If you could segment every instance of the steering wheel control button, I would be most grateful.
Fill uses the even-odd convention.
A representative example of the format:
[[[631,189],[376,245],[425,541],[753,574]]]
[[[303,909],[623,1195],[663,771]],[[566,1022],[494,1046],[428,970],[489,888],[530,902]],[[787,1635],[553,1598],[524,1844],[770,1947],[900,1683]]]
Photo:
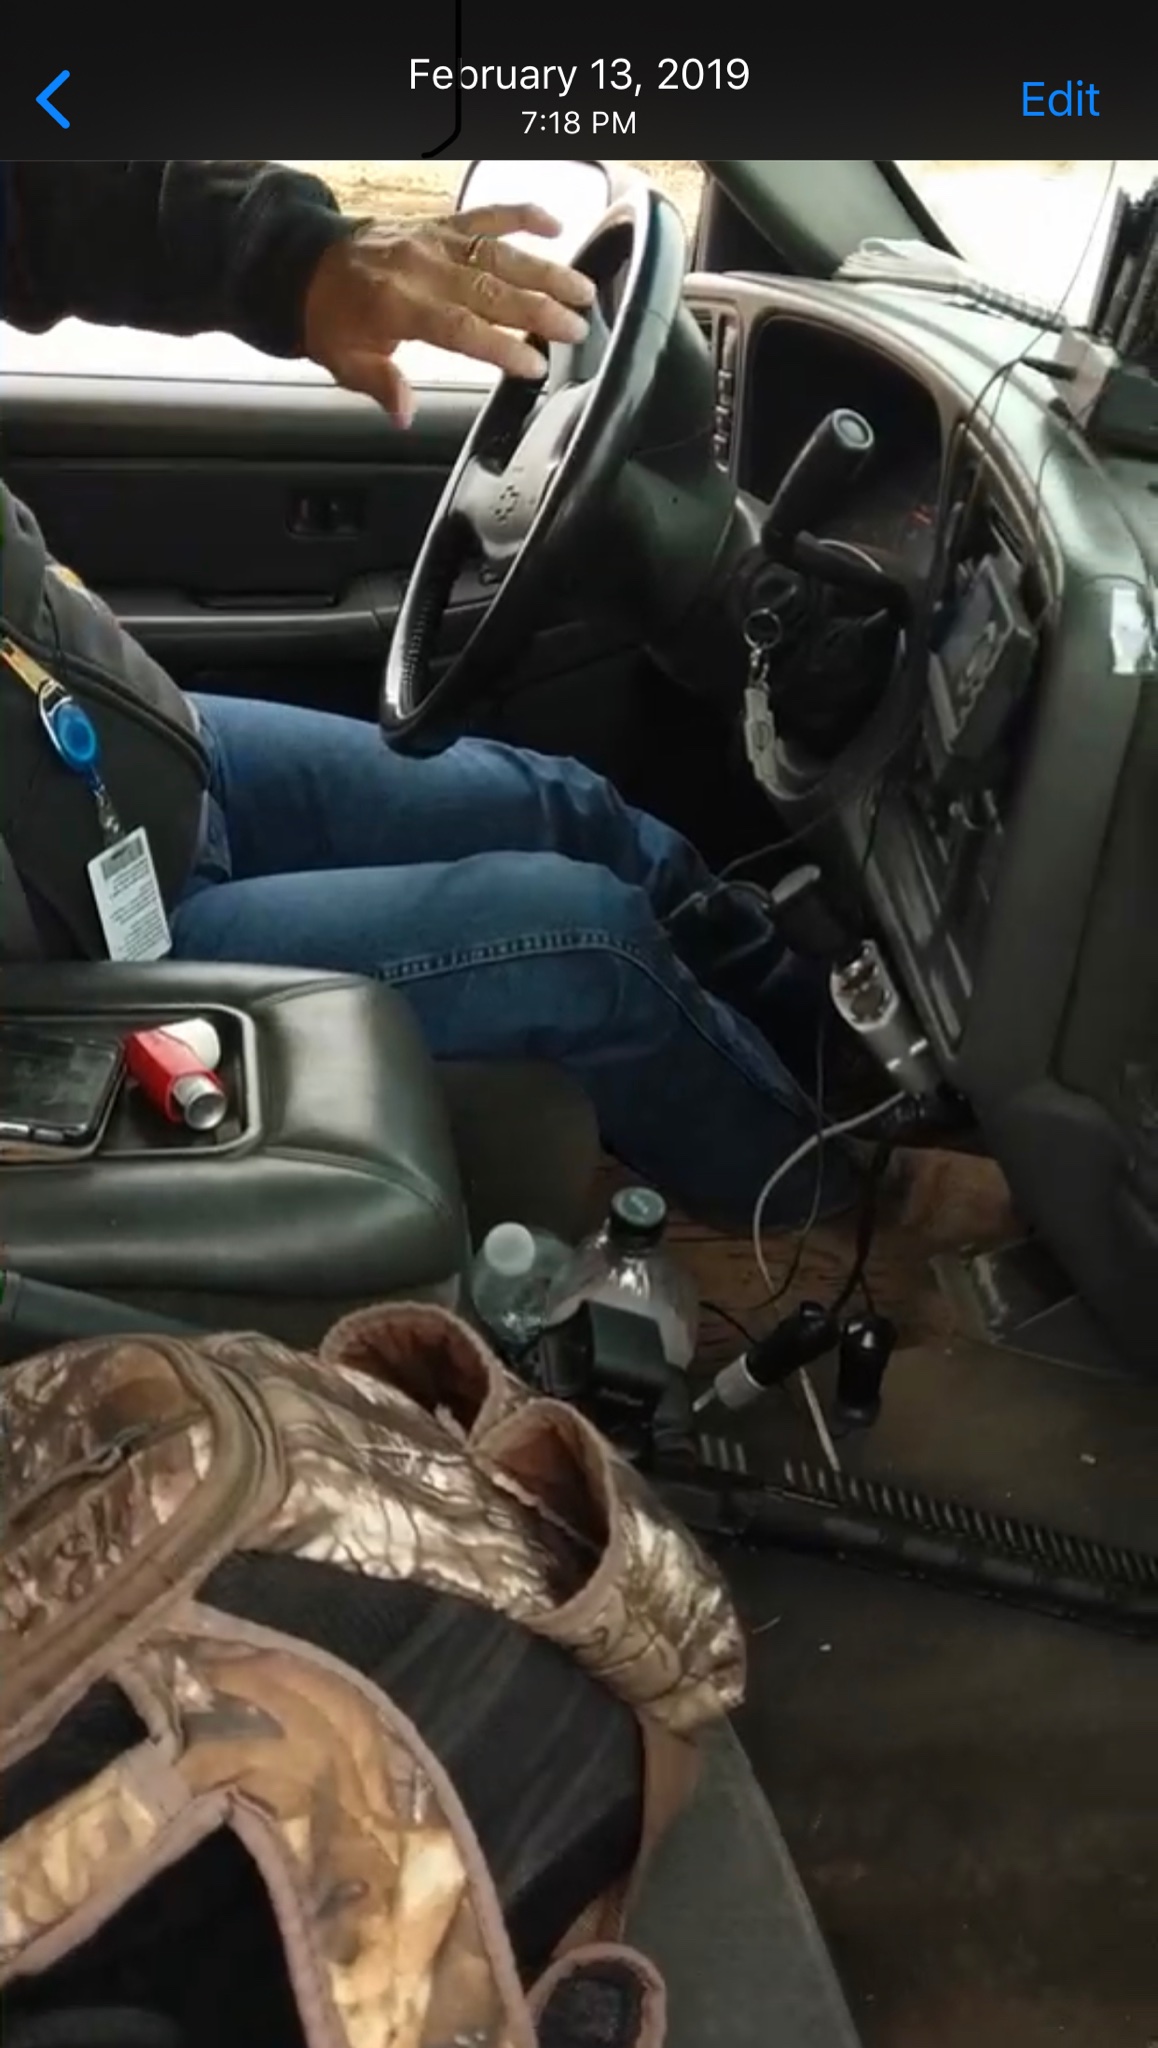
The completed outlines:
[[[71,126],[69,119],[52,103],[54,95],[72,75],[68,69],[63,69],[36,97],[36,102],[50,117],[57,125],[66,130]]]

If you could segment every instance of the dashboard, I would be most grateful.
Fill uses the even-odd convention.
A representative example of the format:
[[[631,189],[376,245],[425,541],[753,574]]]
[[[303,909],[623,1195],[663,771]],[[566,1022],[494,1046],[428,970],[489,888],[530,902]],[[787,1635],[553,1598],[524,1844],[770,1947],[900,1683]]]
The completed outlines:
[[[1033,367],[1053,355],[1057,340],[1008,317],[892,286],[693,276],[686,296],[716,363],[715,454],[758,524],[814,428],[841,407],[864,416],[876,437],[871,459],[814,535],[867,558],[920,604],[952,506],[941,503],[948,466],[960,504],[936,634],[902,627],[896,667],[872,712],[834,758],[814,759],[774,730],[747,758],[784,824],[886,952],[950,1083],[969,1100],[1027,1215],[1127,1347],[1150,1351],[1158,1300],[1158,667],[1154,625],[1158,562],[1158,455],[1097,449],[1078,423],[1065,376]]]

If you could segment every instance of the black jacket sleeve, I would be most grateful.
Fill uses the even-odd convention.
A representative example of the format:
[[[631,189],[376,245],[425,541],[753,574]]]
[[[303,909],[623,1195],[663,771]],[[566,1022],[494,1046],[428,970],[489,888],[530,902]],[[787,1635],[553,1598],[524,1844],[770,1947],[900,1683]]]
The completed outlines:
[[[291,357],[302,353],[302,318],[306,287],[323,252],[359,224],[341,213],[333,195],[319,179],[266,162],[172,161],[168,162],[8,162],[0,168],[0,317],[25,331],[42,332],[66,316],[181,335],[216,330],[228,332],[272,355]]]

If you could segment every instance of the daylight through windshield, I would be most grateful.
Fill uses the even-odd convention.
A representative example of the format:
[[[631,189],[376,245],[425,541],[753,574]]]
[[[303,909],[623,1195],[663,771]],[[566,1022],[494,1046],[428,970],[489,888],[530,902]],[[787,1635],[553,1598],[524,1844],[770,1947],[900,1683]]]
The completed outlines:
[[[1158,161],[1030,160],[898,160],[898,166],[963,257],[975,264],[993,282],[1062,306],[1072,320],[1082,321],[1089,312],[1110,225],[1114,193],[1121,187],[1136,198],[1158,177]]]

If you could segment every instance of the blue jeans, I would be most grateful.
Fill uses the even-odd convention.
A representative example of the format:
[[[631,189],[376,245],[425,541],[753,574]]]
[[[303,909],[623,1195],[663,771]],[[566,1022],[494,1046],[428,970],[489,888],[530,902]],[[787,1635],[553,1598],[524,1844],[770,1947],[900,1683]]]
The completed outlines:
[[[176,957],[298,966],[374,975],[407,995],[434,1056],[444,1059],[537,1058],[566,1067],[587,1090],[609,1152],[700,1218],[746,1224],[763,1181],[814,1126],[809,1101],[773,1046],[775,1019],[762,1031],[708,989],[716,968],[726,981],[729,958],[747,990],[766,989],[774,1011],[780,984],[787,1015],[793,986],[780,945],[761,911],[731,906],[728,935],[682,907],[714,884],[693,848],[666,825],[625,805],[608,783],[579,764],[470,738],[431,758],[397,756],[369,724],[294,707],[204,696],[197,700],[212,765],[210,829],[172,924]],[[795,1224],[813,1203],[816,1167],[810,1160],[786,1180],[768,1221]],[[825,1208],[842,1205],[853,1194],[848,1164],[835,1158],[828,1164]]]

